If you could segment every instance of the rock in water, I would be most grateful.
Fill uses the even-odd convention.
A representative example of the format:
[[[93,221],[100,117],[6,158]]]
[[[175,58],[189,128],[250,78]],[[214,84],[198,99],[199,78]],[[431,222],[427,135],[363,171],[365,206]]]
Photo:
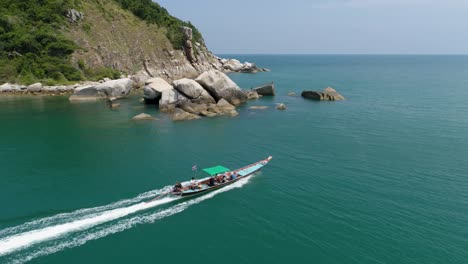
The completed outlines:
[[[213,97],[197,82],[191,79],[183,78],[184,79],[177,80],[173,82],[174,86],[174,88],[184,95],[194,103],[200,104],[209,103],[215,103],[215,101]]]
[[[137,115],[132,118],[132,120],[155,120],[157,119],[148,114],[144,113],[141,113]]]
[[[276,109],[281,110],[285,110],[287,108],[285,104],[283,103],[279,103],[276,107]]]
[[[175,108],[172,118],[173,121],[177,121],[190,120],[202,118],[200,116],[193,114],[187,112],[179,108]]]
[[[159,101],[159,109],[164,112],[171,112],[175,109],[178,104],[182,104],[189,101],[185,96],[180,93],[175,89],[171,89],[173,90],[166,90],[162,92],[161,98]]]
[[[250,106],[249,109],[261,110],[266,109],[269,107],[267,106]]]
[[[329,101],[344,100],[345,98],[341,95],[334,89],[330,87],[326,87],[322,92],[318,91],[303,91],[301,94],[302,97],[309,99],[316,100]]]
[[[334,101],[335,100],[342,100],[346,99],[333,88],[332,87],[328,87],[326,88],[325,88],[323,92],[332,97]]]
[[[89,85],[85,86],[79,87],[74,90],[74,94],[69,97],[69,100],[73,102],[78,101],[94,101],[105,98],[105,95],[101,94],[96,88],[94,85]]]
[[[110,97],[112,98],[108,98],[108,102],[110,107],[114,109],[120,107],[120,103],[118,103],[116,98],[114,97]]]
[[[115,80],[107,81],[101,84],[96,85],[95,87],[99,92],[103,93],[106,97],[111,98],[109,97],[114,97],[118,99],[127,97],[130,93],[133,87],[134,82],[130,79],[129,78],[125,78],[123,79],[119,79]]]
[[[173,87],[163,79],[158,77],[154,78],[151,78],[146,81],[143,93],[144,98],[146,102],[158,102],[160,99],[163,91],[170,90],[174,89],[173,88]]]
[[[68,99],[71,101],[83,101],[96,100],[115,97],[117,99],[127,97],[130,93],[133,87],[134,82],[128,78],[113,80],[105,82],[100,84],[83,86],[75,89],[73,95]]]
[[[195,80],[199,83],[213,96],[216,101],[218,101],[223,98],[227,100],[230,103],[236,105],[247,102],[247,95],[225,74],[217,70],[210,70],[203,73]]]
[[[208,107],[207,104],[197,104],[189,101],[178,105],[178,107],[182,109],[187,112],[198,115],[206,111]]]
[[[255,91],[247,91],[246,93],[248,100],[252,100],[260,98],[259,94]]]
[[[259,95],[266,96],[273,96],[275,95],[275,91],[274,84],[273,82],[266,84],[252,89],[252,90],[257,92]]]
[[[224,99],[221,99],[216,105],[216,106],[219,110],[219,113],[222,114],[227,114],[233,116],[239,115],[238,114],[238,112],[236,110],[234,105],[232,105]]]
[[[236,72],[241,70],[242,69],[244,65],[238,60],[234,59],[228,59],[230,60],[225,60],[223,64],[223,68],[227,70]]]

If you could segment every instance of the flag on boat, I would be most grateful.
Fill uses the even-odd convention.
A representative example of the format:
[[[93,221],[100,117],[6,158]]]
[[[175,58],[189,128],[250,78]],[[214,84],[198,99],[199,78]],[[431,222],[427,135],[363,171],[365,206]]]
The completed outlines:
[[[197,165],[193,165],[192,167],[192,171],[196,171],[197,169]]]

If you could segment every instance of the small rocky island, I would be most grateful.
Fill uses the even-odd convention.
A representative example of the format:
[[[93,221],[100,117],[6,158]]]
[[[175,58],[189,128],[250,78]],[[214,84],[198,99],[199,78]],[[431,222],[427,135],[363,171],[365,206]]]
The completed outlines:
[[[321,101],[335,101],[342,100],[346,99],[333,88],[332,87],[328,87],[321,91],[306,90],[301,93],[302,98],[303,97],[309,99]]]
[[[271,96],[275,94],[274,86],[272,83],[248,90],[244,91],[224,73],[218,70],[210,70],[202,73],[195,79],[181,78],[183,79],[174,80],[170,85],[167,81],[160,77],[151,78],[146,80],[143,90],[143,95],[144,101],[148,104],[154,104],[163,112],[170,113],[174,121],[198,119],[202,117],[212,117],[222,115],[236,116],[238,113],[234,107],[246,102],[250,99],[260,98],[260,96]],[[118,99],[127,97],[137,87],[137,82],[131,78],[124,78],[116,80],[109,80],[105,82],[94,85],[88,85],[74,89],[74,94],[70,96],[69,100],[73,102],[80,101],[94,101],[104,99],[111,101]]]

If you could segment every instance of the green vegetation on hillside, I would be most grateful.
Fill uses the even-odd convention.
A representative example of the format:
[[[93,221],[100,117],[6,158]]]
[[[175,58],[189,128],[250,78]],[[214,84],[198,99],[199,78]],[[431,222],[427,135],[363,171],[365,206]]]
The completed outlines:
[[[97,6],[101,5],[101,0],[0,0],[0,83],[8,82],[28,84],[40,81],[47,84],[64,83],[86,79],[94,80],[98,78],[119,76],[120,74],[117,70],[108,68],[92,69],[87,67],[83,61],[78,61],[78,66],[73,66],[71,62],[71,56],[79,47],[70,39],[63,34],[70,25],[66,17],[68,10],[73,8],[79,10],[84,2]],[[182,21],[172,16],[158,4],[148,0],[109,0],[150,24],[155,24],[163,30],[175,49],[181,49],[183,42],[183,34],[180,27],[185,26],[191,27],[193,31],[193,41],[203,42],[200,32],[189,22]],[[85,13],[85,21],[83,25],[87,25]]]
[[[36,81],[49,79],[61,82],[82,80],[81,73],[69,63],[69,58],[76,48],[75,44],[61,35],[58,30],[66,23],[65,14],[69,8],[73,7],[75,0],[2,0],[0,3],[0,82],[12,82],[17,81],[23,83],[31,83]]]
[[[181,20],[170,15],[167,10],[151,0],[113,0],[120,4],[123,8],[128,10],[141,19],[149,23],[153,23],[159,26],[167,29],[166,35],[172,44],[175,49],[181,49],[183,44],[183,34],[180,28],[182,26],[186,26],[192,28],[193,40],[195,42],[203,43],[203,40],[201,34],[190,22],[181,21]]]

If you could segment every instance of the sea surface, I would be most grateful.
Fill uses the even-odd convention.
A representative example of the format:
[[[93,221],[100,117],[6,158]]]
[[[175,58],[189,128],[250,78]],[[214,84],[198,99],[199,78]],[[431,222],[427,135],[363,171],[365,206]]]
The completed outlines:
[[[175,122],[152,106],[144,106],[136,96],[121,101],[121,107],[113,111],[104,102],[71,104],[66,97],[0,97],[0,263],[357,263],[468,263],[468,56],[445,56],[221,55],[254,62],[272,71],[258,74],[229,74],[245,90],[273,80],[278,94],[274,97],[265,97],[238,107],[239,116],[209,118],[193,121]],[[191,179],[193,164],[200,169],[220,164],[233,169],[263,159],[272,154],[273,160],[253,177],[212,193],[186,200],[165,199],[148,204],[141,203],[156,196],[177,181]],[[320,102],[302,99],[301,90],[320,90],[330,85],[346,97],[346,101]],[[134,122],[130,118],[142,112],[154,115],[159,120]],[[276,103],[286,103],[286,111],[275,109]],[[248,109],[260,105],[269,107],[263,110]]]

